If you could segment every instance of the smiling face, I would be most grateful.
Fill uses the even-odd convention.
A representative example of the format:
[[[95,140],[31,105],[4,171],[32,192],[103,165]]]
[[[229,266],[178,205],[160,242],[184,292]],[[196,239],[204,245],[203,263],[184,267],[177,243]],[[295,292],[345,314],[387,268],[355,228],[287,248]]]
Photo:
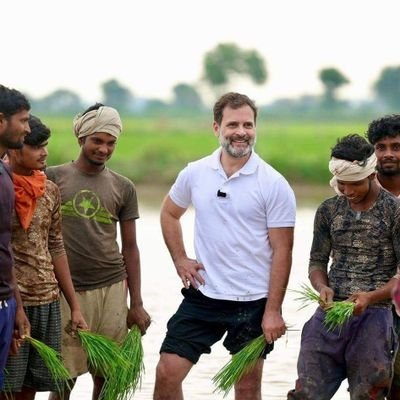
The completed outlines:
[[[375,152],[377,159],[377,169],[380,175],[392,176],[393,175],[400,175],[400,135],[393,137],[385,137],[375,143]]]
[[[79,140],[81,147],[81,154],[84,159],[90,164],[96,166],[101,166],[105,164],[111,157],[116,145],[117,139],[113,136],[107,133],[95,133]]]
[[[221,123],[214,122],[213,126],[214,132],[219,139],[220,144],[224,152],[226,152],[230,157],[237,158],[242,158],[248,156],[251,152],[256,141],[256,129],[253,110],[247,105],[234,109],[228,106],[223,111],[223,115]]]
[[[368,177],[358,181],[344,181],[337,179],[337,187],[340,192],[348,199],[351,204],[358,204],[363,202],[367,197],[370,192],[375,177],[375,173],[368,176]]]

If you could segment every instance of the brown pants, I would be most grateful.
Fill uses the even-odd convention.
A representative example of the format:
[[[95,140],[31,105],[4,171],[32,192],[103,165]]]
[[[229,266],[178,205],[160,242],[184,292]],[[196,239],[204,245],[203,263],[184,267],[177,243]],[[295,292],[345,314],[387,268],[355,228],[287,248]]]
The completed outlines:
[[[118,342],[122,341],[128,332],[127,325],[127,288],[126,281],[124,280],[109,286],[92,290],[76,292],[77,298],[80,305],[81,311],[88,325],[91,332],[104,335]],[[71,315],[68,304],[62,295],[60,303],[61,304],[62,348],[61,352],[65,365],[70,373],[72,379],[89,371],[86,354],[82,347],[78,337],[73,337],[64,330],[70,321]]]

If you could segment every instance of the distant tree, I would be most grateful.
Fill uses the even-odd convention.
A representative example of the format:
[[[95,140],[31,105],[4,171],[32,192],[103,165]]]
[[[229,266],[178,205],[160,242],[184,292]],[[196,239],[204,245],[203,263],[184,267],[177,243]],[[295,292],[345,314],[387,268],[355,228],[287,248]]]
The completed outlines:
[[[203,103],[201,97],[194,86],[187,84],[183,83],[179,83],[173,87],[174,96],[173,105],[174,107],[182,109],[198,109],[203,107]]]
[[[44,97],[36,100],[32,101],[32,108],[37,112],[52,114],[74,114],[80,111],[84,106],[80,97],[75,93],[70,90],[64,89],[58,89]]]
[[[255,84],[260,85],[266,82],[267,78],[267,73],[264,60],[260,54],[255,50],[244,50],[240,48],[235,44],[231,43],[222,43],[217,45],[214,49],[206,53],[203,61],[204,77],[205,81],[213,88],[217,90],[225,87],[233,76],[248,76]]]
[[[383,69],[379,77],[373,86],[373,89],[379,99],[392,109],[398,110],[400,106],[400,66],[395,67],[387,67]]]
[[[159,99],[148,99],[146,103],[144,110],[144,112],[152,114],[153,113],[158,113],[167,111],[169,107],[169,105],[165,102]]]
[[[337,90],[344,85],[348,84],[350,82],[338,69],[334,68],[324,68],[319,73],[319,77],[324,87],[324,100],[323,102],[325,106],[334,106],[338,104],[338,101],[336,95]]]
[[[130,90],[124,86],[115,79],[111,79],[101,84],[101,88],[103,93],[103,100],[104,104],[114,107],[121,112],[131,111],[134,97]]]

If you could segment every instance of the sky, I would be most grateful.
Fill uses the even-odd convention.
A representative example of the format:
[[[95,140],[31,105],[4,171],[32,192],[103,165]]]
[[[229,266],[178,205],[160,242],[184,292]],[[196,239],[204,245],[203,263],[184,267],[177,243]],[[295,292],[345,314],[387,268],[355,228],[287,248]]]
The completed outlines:
[[[265,59],[268,75],[267,82],[258,88],[246,78],[231,84],[227,89],[246,93],[258,102],[265,104],[276,99],[320,94],[323,90],[317,75],[321,68],[336,67],[350,80],[350,84],[340,89],[340,97],[364,101],[372,96],[372,85],[384,67],[400,65],[399,22],[400,4],[398,0],[201,0],[196,1],[186,0],[19,0],[15,1],[2,1],[0,28],[0,83],[20,90],[32,97],[42,97],[59,88],[70,89],[90,103],[101,99],[101,84],[110,79],[116,79],[137,97],[170,100],[173,95],[172,87],[178,83],[187,83],[199,87],[203,73],[202,64],[205,53],[221,43],[234,43],[243,49],[255,49]]]

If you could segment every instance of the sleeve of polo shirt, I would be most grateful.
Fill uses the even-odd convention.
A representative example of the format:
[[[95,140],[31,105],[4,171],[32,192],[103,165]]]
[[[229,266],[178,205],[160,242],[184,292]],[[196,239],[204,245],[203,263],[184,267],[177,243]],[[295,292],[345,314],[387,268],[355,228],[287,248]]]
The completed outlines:
[[[278,178],[272,184],[270,183],[268,189],[269,193],[266,198],[267,226],[269,228],[294,227],[296,218],[296,202],[294,192],[286,180],[282,177]]]
[[[190,175],[190,165],[189,165],[179,173],[177,178],[170,190],[169,195],[172,201],[178,206],[186,209],[190,206],[191,202],[191,198]]]

